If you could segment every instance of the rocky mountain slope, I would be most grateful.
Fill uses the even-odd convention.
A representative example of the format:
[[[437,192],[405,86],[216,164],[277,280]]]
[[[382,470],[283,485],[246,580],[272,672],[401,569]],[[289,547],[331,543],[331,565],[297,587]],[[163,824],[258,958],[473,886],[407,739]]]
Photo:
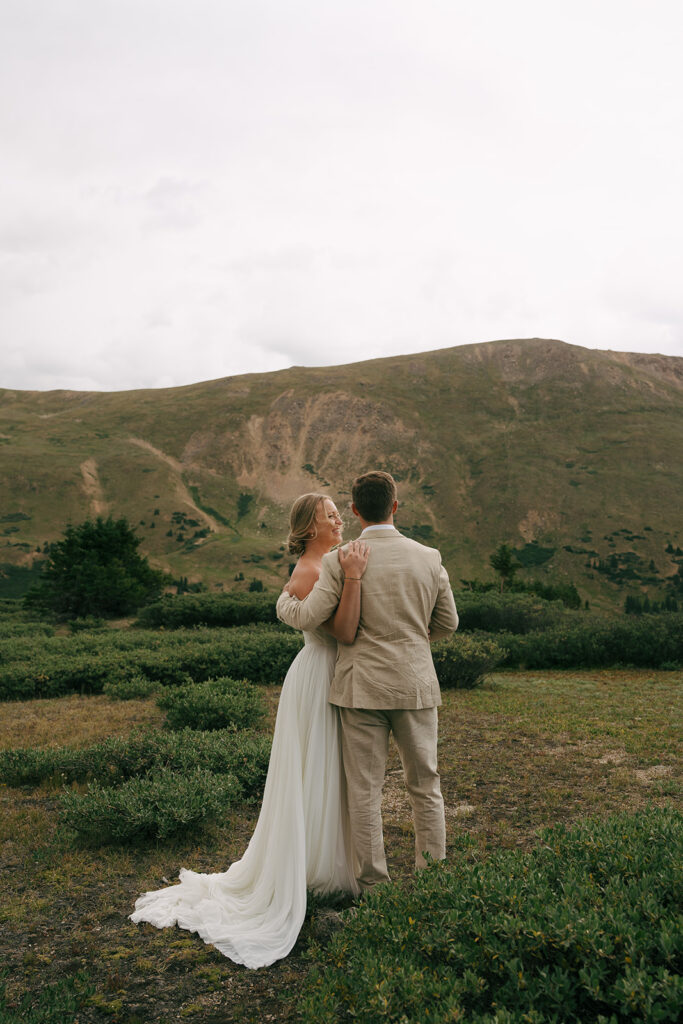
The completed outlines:
[[[452,579],[491,577],[488,556],[502,540],[515,547],[528,575],[573,580],[584,597],[607,607],[623,601],[624,593],[660,593],[678,564],[676,550],[683,542],[683,360],[672,357],[587,350],[558,341],[529,339],[494,342],[328,368],[292,368],[274,373],[237,376],[175,389],[113,393],[0,391],[0,565],[30,567],[69,522],[100,514],[124,515],[136,526],[150,560],[178,575],[228,587],[259,578],[267,586],[281,585],[290,561],[283,548],[289,502],[305,490],[327,490],[342,507],[349,501],[352,476],[369,468],[388,468],[399,481],[401,505],[397,525],[406,533],[441,548]],[[349,513],[347,536],[356,528]]]

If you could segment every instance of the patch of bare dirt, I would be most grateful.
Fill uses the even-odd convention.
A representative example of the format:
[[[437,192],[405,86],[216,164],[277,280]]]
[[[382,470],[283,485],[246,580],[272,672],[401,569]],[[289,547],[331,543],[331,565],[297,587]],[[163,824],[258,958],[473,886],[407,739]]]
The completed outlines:
[[[599,764],[606,764],[621,765],[626,761],[628,756],[625,750],[620,749],[606,751],[600,758],[597,759]]]
[[[548,756],[553,757],[562,757],[574,755],[580,748],[580,744],[573,742],[565,741],[567,742],[558,742],[543,748],[543,753]]]
[[[553,512],[546,510],[529,509],[526,515],[518,524],[518,529],[520,534],[527,543],[533,542],[538,537],[548,532],[553,530],[559,525],[561,518],[560,513]]]
[[[446,805],[445,810],[446,818],[463,818],[468,817],[475,813],[476,809],[475,806],[465,801],[462,801],[453,805]]]
[[[638,782],[644,785],[649,785],[659,779],[667,777],[672,774],[672,770],[670,766],[658,764],[645,769],[636,769],[633,773]]]
[[[234,438],[227,439],[231,460],[240,486],[263,489],[268,498],[285,504],[307,490],[323,490],[339,471],[339,467],[363,467],[374,461],[376,450],[384,451],[386,460],[398,471],[410,469],[405,453],[409,452],[412,460],[426,448],[423,440],[387,407],[342,391],[320,394],[308,399],[299,398],[293,391],[288,391],[276,398],[266,416],[252,416],[245,424],[237,445]]]
[[[105,499],[99,476],[98,466],[96,460],[91,457],[84,461],[80,466],[84,490],[89,502],[92,513],[96,516],[104,515],[107,513],[109,506]]]

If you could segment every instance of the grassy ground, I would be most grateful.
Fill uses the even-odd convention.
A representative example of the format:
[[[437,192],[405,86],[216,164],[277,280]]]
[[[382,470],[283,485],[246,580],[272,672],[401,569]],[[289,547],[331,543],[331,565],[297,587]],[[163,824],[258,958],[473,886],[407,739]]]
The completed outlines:
[[[85,968],[95,987],[95,994],[78,1016],[79,1022],[238,1022],[296,1021],[296,992],[307,970],[306,947],[311,936],[325,940],[326,908],[314,905],[293,953],[283,962],[255,972],[235,966],[187,932],[133,926],[126,918],[138,893],[174,880],[181,866],[216,872],[241,855],[254,826],[257,811],[250,807],[192,841],[147,848],[79,850],[59,828],[56,791],[46,786],[35,791],[0,788],[0,957],[9,967],[9,1000]],[[540,828],[553,823],[667,802],[681,803],[680,730],[682,672],[598,671],[495,674],[482,690],[445,693],[442,712],[440,760],[450,837],[465,829],[484,845],[529,847]],[[70,697],[57,700],[1,705],[0,747],[59,743],[86,744],[113,733],[123,734],[142,722],[158,725],[160,718],[152,700],[113,704],[103,697]],[[405,878],[412,869],[412,827],[396,752],[392,751],[385,788],[385,839],[393,878]],[[275,687],[267,693],[273,716],[279,693]]]

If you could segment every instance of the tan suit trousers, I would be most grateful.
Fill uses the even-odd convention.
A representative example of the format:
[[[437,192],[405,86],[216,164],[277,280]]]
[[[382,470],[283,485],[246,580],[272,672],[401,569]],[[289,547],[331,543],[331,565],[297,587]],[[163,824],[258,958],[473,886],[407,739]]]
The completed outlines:
[[[445,816],[437,764],[437,708],[389,710],[340,707],[342,730],[342,745],[352,843],[357,861],[356,869],[359,884],[364,890],[389,879],[384,848],[381,812],[382,789],[388,750],[389,732],[393,733],[400,755],[412,810],[415,832],[415,868],[425,867],[424,852],[436,860],[445,858]]]

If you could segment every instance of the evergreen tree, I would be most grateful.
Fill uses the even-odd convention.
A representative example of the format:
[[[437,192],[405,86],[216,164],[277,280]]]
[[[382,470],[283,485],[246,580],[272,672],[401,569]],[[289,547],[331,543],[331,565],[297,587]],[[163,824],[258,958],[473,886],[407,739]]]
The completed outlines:
[[[95,616],[112,617],[128,614],[159,595],[163,584],[163,574],[151,568],[147,560],[136,552],[140,541],[125,518],[114,521],[110,515],[106,520],[99,516],[94,522],[89,520],[78,526],[69,525],[62,540],[53,544],[39,584],[29,592],[25,600],[29,605],[50,610],[67,617]]]
[[[674,594],[683,596],[683,563],[678,568],[677,573],[671,578],[671,583]]]
[[[500,591],[503,592],[505,582],[511,582],[515,574],[520,567],[519,563],[515,560],[513,552],[508,545],[503,543],[497,549],[490,557],[489,561],[494,570],[500,575]]]

